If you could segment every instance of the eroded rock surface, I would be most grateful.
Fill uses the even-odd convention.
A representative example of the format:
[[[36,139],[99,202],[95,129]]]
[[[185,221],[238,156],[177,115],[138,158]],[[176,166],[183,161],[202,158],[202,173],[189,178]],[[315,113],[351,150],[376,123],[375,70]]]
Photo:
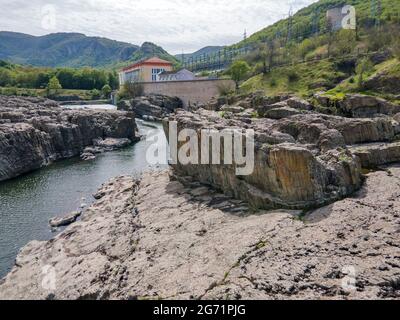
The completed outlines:
[[[99,200],[83,213],[82,220],[73,224],[53,240],[46,242],[33,241],[22,249],[16,261],[16,265],[0,285],[0,299],[376,299],[400,298],[400,196],[400,168],[396,166],[368,175],[365,186],[354,196],[310,213],[303,222],[290,211],[259,212],[255,215],[243,214],[239,216],[218,209],[218,197],[204,186],[188,188],[176,181],[171,181],[168,172],[146,174],[140,182],[128,177],[119,177],[104,185],[95,196]],[[232,201],[226,198],[220,203]]]
[[[130,101],[123,101],[119,102],[118,107],[119,110],[132,111],[138,116],[146,120],[155,121],[159,121],[163,118],[170,115],[172,113],[177,109],[183,107],[183,103],[179,98],[175,97],[171,97],[160,95],[149,95],[135,98]]]
[[[342,118],[316,114],[305,114],[290,116],[281,120],[265,119],[243,119],[241,114],[234,114],[228,119],[222,118],[218,113],[201,109],[195,113],[179,111],[164,124],[168,135],[169,123],[175,121],[178,125],[178,133],[183,129],[191,129],[196,130],[199,142],[202,138],[201,130],[206,129],[218,130],[227,129],[237,129],[245,135],[244,129],[253,129],[255,133],[255,150],[254,171],[248,176],[238,176],[236,171],[237,165],[184,165],[180,162],[172,166],[179,176],[193,176],[196,180],[222,190],[227,194],[239,199],[248,201],[252,207],[268,209],[275,208],[302,209],[319,206],[342,198],[352,193],[360,188],[362,181],[361,167],[359,159],[346,148],[346,140],[355,139],[354,135],[347,132],[348,128]],[[375,123],[365,125],[366,132],[371,125],[375,130]],[[224,158],[222,145],[220,158],[222,164]],[[376,135],[383,134],[378,126]],[[201,163],[201,153],[197,163]]]
[[[130,112],[99,110],[71,110],[60,108],[57,103],[49,100],[34,98],[0,97],[0,181],[12,178],[42,167],[52,162],[62,159],[80,155],[85,147],[93,145],[94,141],[111,141],[106,138],[116,139],[125,146],[127,141],[132,142],[138,139],[134,113]]]
[[[227,194],[236,198],[247,201],[254,207],[267,209],[274,208],[303,209],[321,206],[347,196],[359,189],[362,183],[362,169],[374,169],[387,164],[398,162],[400,158],[400,107],[383,99],[359,94],[347,94],[343,100],[334,102],[322,94],[316,94],[314,102],[287,95],[267,97],[259,93],[254,93],[247,96],[220,98],[191,111],[178,110],[165,121],[165,132],[169,132],[169,123],[178,122],[178,133],[183,129],[192,129],[196,131],[200,146],[202,142],[201,130],[215,130],[220,132],[225,129],[238,129],[245,137],[245,129],[253,129],[255,133],[255,171],[247,176],[237,176],[234,165],[185,165],[179,164],[172,166],[178,175],[194,177],[201,182],[222,190]],[[321,108],[317,103],[332,107],[339,115],[331,115],[319,112]],[[201,163],[201,149],[197,163]],[[219,159],[224,159],[222,150]]]

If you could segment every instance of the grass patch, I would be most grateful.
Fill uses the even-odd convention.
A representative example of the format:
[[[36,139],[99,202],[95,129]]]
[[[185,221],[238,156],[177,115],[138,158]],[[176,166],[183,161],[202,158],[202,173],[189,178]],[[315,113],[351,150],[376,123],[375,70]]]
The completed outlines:
[[[397,96],[376,91],[359,88],[358,83],[357,75],[344,72],[339,70],[340,60],[329,59],[319,61],[307,62],[292,66],[279,67],[274,69],[269,74],[259,74],[252,77],[242,84],[241,91],[248,93],[258,91],[262,91],[269,96],[274,96],[284,94],[295,94],[301,97],[310,97],[314,93],[320,91],[325,91],[327,96],[333,100],[343,100],[346,94],[357,93],[380,97],[391,101],[395,103],[400,104]],[[400,63],[398,59],[391,59],[374,66],[374,69],[364,75],[365,81],[381,73],[400,78]]]
[[[280,67],[273,69],[269,74],[259,74],[249,79],[241,85],[241,89],[246,92],[263,91],[270,96],[289,93],[297,94],[301,96],[307,97],[316,91],[334,87],[340,80],[346,78],[346,75],[342,72],[336,70],[335,67],[334,62],[329,60],[323,60],[325,61],[308,62],[292,66]]]

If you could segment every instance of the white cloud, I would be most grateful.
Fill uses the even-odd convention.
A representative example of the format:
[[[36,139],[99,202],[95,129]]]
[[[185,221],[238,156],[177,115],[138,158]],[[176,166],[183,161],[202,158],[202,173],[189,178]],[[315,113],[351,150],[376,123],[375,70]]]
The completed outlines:
[[[172,53],[191,52],[208,45],[226,45],[239,41],[243,36],[244,28],[250,34],[255,32],[276,21],[287,16],[291,3],[295,11],[317,0],[196,0],[90,0],[86,1],[74,0],[55,0],[51,1],[37,0],[0,0],[0,6],[5,13],[0,21],[0,30],[16,31],[37,35],[42,35],[54,32],[78,32],[93,36],[101,36],[121,41],[140,44],[148,40],[162,46]]]

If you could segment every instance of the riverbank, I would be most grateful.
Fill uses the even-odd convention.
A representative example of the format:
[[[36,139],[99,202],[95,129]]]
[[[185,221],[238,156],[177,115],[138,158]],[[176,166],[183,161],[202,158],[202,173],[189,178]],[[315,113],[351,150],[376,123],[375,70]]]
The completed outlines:
[[[96,195],[98,200],[84,212],[82,220],[72,225],[54,239],[47,242],[33,241],[21,250],[13,269],[0,285],[0,299],[382,299],[399,298],[399,273],[398,256],[400,244],[398,236],[400,205],[398,190],[400,166],[392,166],[369,175],[363,188],[354,196],[310,213],[304,221],[294,217],[292,211],[259,212],[255,215],[235,215],[219,209],[227,206],[231,200],[197,184],[187,187],[171,179],[168,172],[146,174],[140,181],[128,176],[115,178],[103,186]]]
[[[149,123],[137,120],[139,133],[143,138],[139,142],[122,149],[96,155],[96,160],[88,161],[83,161],[78,157],[57,162],[38,170],[11,180],[0,182],[0,278],[4,277],[11,269],[19,250],[29,242],[33,240],[50,240],[65,228],[61,228],[56,233],[52,233],[48,221],[55,216],[63,216],[73,211],[80,210],[82,205],[90,205],[94,200],[92,196],[102,184],[114,177],[122,175],[132,175],[138,178],[145,171],[151,168],[157,168],[148,164],[145,158],[147,149],[153,136],[158,136],[163,130],[161,124]],[[165,138],[157,142],[162,146],[167,143]]]
[[[0,181],[7,180],[43,167],[57,161],[78,156],[83,153],[85,148],[93,145],[109,138],[113,140],[115,148],[119,146],[118,139],[127,139],[131,143],[139,140],[134,113],[111,110],[69,109],[61,108],[55,101],[37,98],[0,97]]]

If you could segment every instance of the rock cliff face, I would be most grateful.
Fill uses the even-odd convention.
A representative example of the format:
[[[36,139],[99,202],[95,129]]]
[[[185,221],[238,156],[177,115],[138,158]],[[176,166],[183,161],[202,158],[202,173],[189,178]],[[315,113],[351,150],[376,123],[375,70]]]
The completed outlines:
[[[342,118],[315,114],[306,114],[291,116],[282,120],[245,118],[240,114],[235,114],[229,119],[225,119],[215,112],[203,110],[199,110],[195,113],[180,111],[169,119],[178,123],[178,132],[182,129],[193,129],[197,131],[199,142],[202,138],[200,133],[200,129],[253,129],[255,133],[255,155],[254,172],[246,176],[236,176],[235,165],[183,165],[179,163],[173,167],[178,176],[193,176],[199,181],[219,189],[236,198],[247,201],[255,208],[269,209],[274,208],[303,209],[319,206],[339,199],[349,195],[360,188],[362,181],[361,167],[359,159],[346,148],[346,140],[355,139],[351,132],[346,132],[348,126],[344,125]],[[366,132],[370,125],[375,129],[374,124],[366,123]],[[168,120],[164,125],[168,133]],[[223,147],[221,147],[221,159],[223,159]],[[379,130],[378,135],[383,133]]]
[[[201,129],[253,129],[255,133],[255,170],[250,176],[236,176],[235,166],[213,165],[185,165],[179,164],[172,166],[179,177],[192,176],[201,182],[217,188],[239,199],[247,201],[255,208],[278,208],[303,209],[323,205],[347,196],[359,189],[362,183],[362,168],[369,169],[396,162],[400,160],[400,149],[398,141],[400,137],[399,107],[381,99],[360,95],[348,95],[340,104],[342,114],[347,116],[335,116],[318,113],[311,102],[291,96],[266,97],[255,94],[236,100],[218,99],[192,112],[180,110],[165,121],[165,129],[168,134],[168,123],[174,121],[178,123],[178,132],[183,129],[192,129],[196,130],[200,146],[203,141],[200,133]],[[320,98],[328,107],[331,101]],[[221,159],[225,158],[221,150]]]
[[[81,221],[76,222],[51,241],[42,242],[33,241],[20,251],[15,267],[0,283],[0,299],[395,299],[400,297],[399,249],[400,201],[398,186],[400,167],[394,166],[368,175],[364,187],[354,196],[310,213],[304,222],[295,217],[298,212],[280,210],[252,215],[242,213],[238,215],[220,209],[240,206],[235,201],[193,182],[190,187],[184,187],[181,183],[171,180],[167,172],[146,174],[140,182],[128,177],[119,177],[104,185],[95,196],[99,200],[83,213]]]
[[[30,98],[0,97],[0,181],[12,178],[42,167],[52,162],[62,159],[77,156],[88,146],[92,145],[94,140],[110,138],[126,138],[134,142],[138,137],[134,114],[120,111],[80,110],[69,110],[60,108],[56,103],[49,100]]]
[[[319,105],[327,112],[332,111],[337,114],[345,117],[358,118],[368,118],[386,115],[392,116],[400,112],[400,106],[377,97],[359,94],[348,94],[342,99],[337,100],[325,95],[317,93],[314,96]]]
[[[138,97],[130,101],[125,100],[121,101],[118,105],[118,110],[133,111],[138,116],[146,120],[154,120],[161,121],[164,117],[168,116],[176,110],[183,107],[183,103],[179,98],[175,97],[171,97],[159,95],[150,95],[148,96]]]

